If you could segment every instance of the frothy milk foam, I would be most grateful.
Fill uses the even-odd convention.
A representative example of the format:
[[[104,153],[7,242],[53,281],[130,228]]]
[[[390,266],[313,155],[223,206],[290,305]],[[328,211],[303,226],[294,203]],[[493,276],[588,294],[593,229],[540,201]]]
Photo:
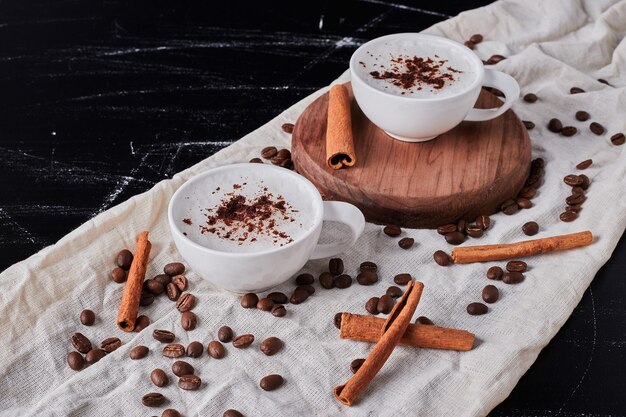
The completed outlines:
[[[467,89],[475,80],[477,76],[474,65],[470,59],[458,48],[443,42],[431,41],[427,42],[408,39],[395,39],[382,41],[363,50],[356,60],[356,72],[367,84],[383,92],[404,97],[426,98],[431,97],[442,97],[454,95]],[[395,67],[402,71],[403,67],[392,62],[399,57],[406,58],[420,57],[425,59],[430,58],[437,63],[443,60],[447,61],[441,67],[441,73],[450,73],[454,80],[446,80],[444,86],[438,90],[429,84],[419,83],[409,89],[394,85],[389,79],[377,79],[370,73],[374,71],[382,73]],[[447,71],[448,66],[457,71]]]

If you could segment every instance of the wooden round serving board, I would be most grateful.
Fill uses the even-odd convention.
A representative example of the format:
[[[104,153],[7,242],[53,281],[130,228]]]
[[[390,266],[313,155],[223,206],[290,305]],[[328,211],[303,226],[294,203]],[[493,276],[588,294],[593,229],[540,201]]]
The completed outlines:
[[[292,156],[296,170],[313,182],[325,199],[345,201],[360,207],[368,221],[383,224],[393,224],[410,228],[432,228],[464,218],[471,221],[481,214],[491,214],[498,210],[502,202],[515,196],[522,187],[528,175],[531,158],[531,143],[525,127],[511,109],[494,120],[483,122],[463,122],[452,130],[428,142],[408,143],[393,139],[368,120],[357,105],[348,82],[347,87],[350,92],[353,134],[357,161],[354,167],[333,170],[327,166],[325,148],[328,100],[328,92],[307,107],[296,122],[292,142]],[[476,107],[488,108],[498,106],[501,102],[491,93],[482,90]]]

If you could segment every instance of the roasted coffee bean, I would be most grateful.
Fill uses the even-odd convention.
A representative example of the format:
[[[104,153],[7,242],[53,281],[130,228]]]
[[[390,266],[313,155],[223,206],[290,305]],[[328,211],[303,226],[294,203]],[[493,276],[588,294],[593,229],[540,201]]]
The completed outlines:
[[[483,38],[484,37],[480,34],[475,34],[471,36],[469,40],[471,42],[474,44],[478,44],[478,43],[482,42]]]
[[[267,295],[267,298],[271,300],[276,304],[283,304],[288,302],[288,298],[287,295],[281,292],[272,292]]]
[[[175,338],[175,334],[169,331],[157,329],[153,331],[153,338],[160,342],[165,343],[169,343],[173,342]]]
[[[593,162],[592,159],[588,159],[581,162],[576,165],[576,168],[580,170],[584,170],[591,166]]]
[[[507,284],[514,284],[521,283],[524,279],[524,275],[520,272],[505,272],[503,276],[502,281]]]
[[[346,274],[342,274],[334,278],[334,286],[340,289],[344,289],[350,287],[352,284],[352,277]]]
[[[377,306],[377,311],[380,313],[385,314],[389,314],[393,308],[395,302],[392,297],[386,294],[382,296],[379,299]]]
[[[519,207],[515,201],[511,199],[508,199],[510,200],[506,200],[501,206],[501,209],[504,214],[511,215],[516,213],[519,211]]]
[[[537,234],[539,229],[539,224],[533,221],[531,221],[526,223],[522,226],[522,230],[525,235],[529,236],[533,236]]]
[[[389,286],[386,291],[386,295],[388,295],[395,299],[398,298],[400,298],[403,294],[403,293],[402,289],[396,286]]]
[[[106,356],[106,352],[104,350],[95,348],[96,349],[92,349],[86,353],[85,358],[85,362],[87,365],[91,365],[97,362],[105,356]]]
[[[169,276],[165,274],[159,274],[153,278],[154,280],[159,282],[166,288],[169,283],[172,282],[172,278]]]
[[[154,295],[146,291],[142,291],[140,298],[140,306],[147,306],[151,305],[154,301]]]
[[[214,340],[214,341],[209,342],[208,346],[207,347],[207,352],[212,358],[216,359],[220,359],[224,357],[226,353],[226,350],[222,343]]]
[[[578,205],[583,203],[586,199],[585,195],[583,194],[577,193],[579,194],[573,194],[567,197],[565,202],[569,205]]]
[[[399,227],[395,225],[388,225],[383,228],[383,232],[388,236],[392,237],[396,237],[400,235],[402,233],[402,229]]]
[[[330,289],[334,287],[334,279],[331,273],[329,272],[325,272],[321,273],[318,279],[321,286],[326,289]]]
[[[294,128],[294,124],[290,123],[284,123],[282,126],[282,130],[286,133],[292,134],[291,133],[293,132]]]
[[[329,262],[329,272],[333,275],[339,275],[343,273],[344,271],[344,264],[342,259],[338,258],[331,258]]]
[[[305,273],[298,275],[295,282],[297,286],[304,285],[310,285],[314,283],[314,278],[312,274],[308,273]]]
[[[468,236],[475,238],[479,238],[483,236],[484,232],[483,228],[480,226],[476,224],[467,224],[466,227],[466,232]]]
[[[577,128],[573,126],[566,126],[560,131],[561,135],[566,137],[570,137],[576,134],[577,132]]]
[[[188,357],[195,358],[201,357],[204,350],[203,344],[201,342],[197,341],[193,341],[187,346],[186,350],[186,354]]]
[[[121,340],[119,338],[115,337],[111,337],[106,339],[101,342],[101,349],[103,349],[106,353],[110,353],[114,351],[119,348],[122,344]]]
[[[577,212],[573,211],[564,211],[566,212],[562,212],[559,216],[560,220],[564,222],[570,222],[575,220],[578,216]]]
[[[306,290],[309,294],[309,295],[313,295],[315,292],[315,288],[311,285],[300,285],[302,286],[298,286],[294,289],[302,289]]]
[[[184,275],[180,274],[175,276],[172,279],[172,283],[176,285],[181,292],[185,291],[186,290],[188,286],[188,281],[187,279]]]
[[[190,310],[195,306],[196,302],[196,298],[193,294],[189,293],[185,293],[181,295],[176,304],[176,308],[181,312],[189,311]]]
[[[462,233],[465,234],[466,230],[467,221],[464,219],[462,218],[458,220],[457,225],[457,231]]]
[[[464,234],[458,231],[457,231],[446,234],[445,237],[444,235],[446,241],[450,244],[453,245],[458,245],[464,242],[466,238]]]
[[[528,121],[524,120],[522,122],[527,130],[531,130],[534,129],[535,125],[536,124],[531,121]]]
[[[165,401],[166,399],[162,394],[158,393],[147,393],[149,394],[145,394],[142,398],[142,402],[144,406],[151,407],[158,407],[162,405]]]
[[[195,371],[194,367],[192,365],[185,361],[179,360],[180,361],[175,361],[172,365],[171,370],[172,368],[172,373],[177,376],[180,377],[184,375],[193,375]]]
[[[111,275],[112,280],[117,283],[122,283],[126,281],[127,277],[127,273],[122,268],[118,267],[117,267],[112,270]]]
[[[367,271],[377,272],[378,268],[378,267],[374,262],[368,261],[366,261],[361,263],[359,268],[360,272]]]
[[[441,266],[447,266],[450,264],[451,260],[448,254],[441,250],[436,250],[438,251],[434,252],[433,257],[436,263]]]
[[[183,345],[181,344],[175,343],[173,344],[169,344],[164,347],[162,351],[162,355],[166,357],[172,358],[176,358],[181,357],[185,355],[185,349]]]
[[[241,297],[240,302],[241,306],[244,308],[256,308],[257,302],[258,304],[259,299],[257,295],[253,293],[246,293]]]
[[[273,307],[271,311],[271,314],[276,317],[283,317],[285,316],[287,312],[285,307],[283,305],[279,304]]]
[[[545,162],[542,157],[541,159],[539,156],[539,158],[535,158],[535,159],[531,161],[531,168],[533,169],[544,168],[545,166]]]
[[[437,233],[444,236],[449,233],[456,232],[457,230],[457,225],[455,224],[445,224],[447,225],[439,226],[437,229]]]
[[[399,247],[406,250],[411,248],[414,244],[414,239],[412,238],[407,237],[400,239],[400,241],[398,243]]]
[[[308,299],[309,295],[310,295],[308,291],[300,287],[299,287],[295,289],[290,298],[290,302],[293,304],[300,304]]]
[[[223,326],[219,328],[218,333],[218,339],[222,342],[227,343],[233,340],[233,330],[228,326]]]
[[[183,274],[185,270],[185,265],[179,262],[172,262],[174,263],[169,263],[165,266],[163,270],[165,274],[166,274],[173,277],[177,275]]]
[[[232,343],[235,348],[245,348],[249,346],[253,343],[254,339],[254,335],[250,334],[243,334],[245,335],[241,335],[234,338]]]
[[[625,142],[626,144],[626,136],[622,133],[618,133],[614,135],[613,134],[610,139],[613,145],[619,146],[624,144]]]
[[[582,182],[580,185],[580,186],[583,190],[587,190],[589,187],[591,182],[589,178],[589,177],[584,174],[580,174],[579,176],[582,180]]]
[[[171,409],[168,409],[164,410],[161,416],[162,417],[181,417],[181,413],[174,409],[169,408]]]
[[[548,126],[548,130],[555,133],[560,133],[563,127],[562,123],[559,119],[553,118],[549,121]]]
[[[278,151],[278,149],[274,146],[270,146],[263,148],[261,151],[261,156],[266,159],[270,159],[277,155]]]
[[[597,135],[602,135],[605,131],[604,127],[600,124],[596,122],[592,122],[589,127],[592,133],[593,133]]]
[[[263,162],[260,158],[256,157],[251,159],[250,158],[249,163],[263,163]]]
[[[365,361],[365,359],[356,359],[352,361],[350,365],[350,368],[353,374],[355,374],[361,367]]]
[[[503,271],[501,267],[497,266],[493,266],[488,269],[487,274],[486,274],[488,279],[495,280],[501,280],[504,272]]]
[[[467,306],[467,310],[468,314],[473,315],[482,315],[487,313],[488,312],[488,308],[485,304],[476,302],[472,303],[471,303]]]
[[[498,54],[493,54],[487,61],[488,65],[496,64],[505,59],[507,58],[503,56]]]
[[[584,111],[577,111],[575,115],[575,118],[579,121],[586,121],[590,118],[590,114],[588,112]]]
[[[470,49],[472,49],[472,51],[475,47],[475,44],[469,40],[464,42],[464,45]]]
[[[499,296],[499,291],[497,287],[493,285],[488,285],[483,288],[482,293],[482,299],[487,303],[494,303],[498,300]]]
[[[75,351],[68,353],[67,359],[67,363],[71,369],[76,371],[81,370],[84,366],[85,362],[83,356],[79,353]]]
[[[358,274],[356,278],[357,282],[361,285],[366,286],[372,285],[378,282],[378,276],[376,272],[368,271],[363,271]]]
[[[181,325],[184,330],[189,331],[193,330],[196,328],[197,324],[197,315],[194,313],[190,311],[185,311],[181,316]]]
[[[529,93],[523,96],[523,100],[529,103],[533,103],[537,101],[538,97],[533,93]]]
[[[281,149],[277,152],[277,156],[283,159],[290,159],[291,157],[291,152],[287,149]]]
[[[374,315],[378,314],[378,305],[379,297],[372,297],[366,302],[365,306],[365,310],[369,313]]]
[[[144,282],[144,284],[146,289],[153,295],[159,295],[163,293],[165,289],[165,288],[162,283],[154,279],[150,279]]]
[[[580,186],[575,186],[573,187],[572,188],[572,194],[584,194],[584,191],[582,187]]]
[[[277,353],[281,350],[283,346],[283,342],[279,338],[275,337],[269,337],[261,342],[259,346],[260,350],[267,356],[271,356]]]
[[[529,199],[521,197],[517,197],[515,200],[516,204],[522,209],[528,209],[532,207],[534,205],[533,204]]]
[[[480,215],[476,220],[476,224],[482,228],[484,230],[486,230],[490,228],[491,224],[491,220],[489,216],[485,215]]]
[[[334,315],[334,324],[337,329],[340,329],[341,325],[342,317],[343,312],[339,312]]]
[[[158,368],[156,368],[151,372],[150,377],[151,380],[155,386],[159,387],[163,387],[169,384],[169,379],[167,375],[162,369]]]
[[[263,390],[267,391],[271,391],[276,389],[280,387],[284,382],[283,376],[277,374],[273,374],[263,377],[260,382],[260,386]]]
[[[133,260],[133,254],[127,249],[123,249],[117,254],[116,259],[116,264],[117,266],[127,272],[130,268]]]
[[[129,353],[130,358],[133,360],[138,360],[143,358],[146,357],[149,352],[149,348],[145,346],[141,345],[138,345],[131,349]]]
[[[245,417],[242,413],[236,410],[233,409],[229,409],[225,411],[222,417]]]
[[[263,298],[258,301],[257,306],[258,309],[264,311],[271,311],[274,305],[274,303],[271,299],[267,298]]]
[[[564,177],[564,182],[568,185],[573,187],[582,184],[583,180],[582,178],[577,175],[573,174],[568,175]]]
[[[420,316],[415,320],[415,324],[426,325],[434,325],[434,323],[428,318],[424,316]]]
[[[144,329],[150,325],[150,320],[148,316],[142,315],[136,318],[135,325],[134,331],[136,332],[140,332]]]
[[[565,211],[569,211],[577,213],[580,212],[580,211],[582,207],[581,205],[568,205],[565,207]]]
[[[525,272],[527,269],[527,263],[523,261],[515,260],[513,260],[506,263],[506,270],[510,272]]]
[[[412,280],[412,276],[410,274],[406,273],[401,273],[403,274],[399,274],[394,277],[394,282],[398,285],[406,285]]]
[[[581,88],[577,87],[573,87],[570,89],[570,93],[572,94],[576,94],[583,93],[586,91]]]
[[[81,312],[80,317],[80,322],[84,325],[86,326],[90,326],[94,324],[95,320],[95,314],[92,310],[86,309]]]
[[[196,390],[200,388],[201,384],[201,378],[195,375],[184,375],[179,378],[178,385],[181,389],[188,390]]]
[[[177,286],[173,283],[169,283],[166,287],[167,294],[168,298],[172,301],[176,301],[180,298],[181,292]]]
[[[526,186],[528,187],[525,187],[520,191],[518,195],[521,197],[531,199],[535,197],[537,192],[536,188],[530,186]]]
[[[80,333],[76,333],[71,336],[71,342],[73,346],[77,351],[81,353],[85,353],[89,352],[92,348],[92,344],[87,337]]]

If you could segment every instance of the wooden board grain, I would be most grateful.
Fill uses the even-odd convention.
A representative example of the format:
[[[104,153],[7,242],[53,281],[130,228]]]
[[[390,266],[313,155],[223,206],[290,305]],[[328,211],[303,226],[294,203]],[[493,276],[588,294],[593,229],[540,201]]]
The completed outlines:
[[[355,166],[338,170],[329,169],[325,162],[325,138],[328,102],[328,94],[323,95],[305,109],[295,124],[292,143],[293,160],[297,171],[313,182],[325,198],[349,202],[359,207],[368,221],[412,228],[431,228],[463,218],[472,220],[479,215],[495,213],[503,201],[515,196],[522,187],[528,174],[531,158],[531,143],[525,127],[511,109],[492,121],[483,122],[463,122],[454,129],[429,142],[411,143],[394,140],[370,122],[355,103],[349,83],[353,132],[357,161]],[[478,99],[477,107],[496,107],[500,100],[484,90]]]

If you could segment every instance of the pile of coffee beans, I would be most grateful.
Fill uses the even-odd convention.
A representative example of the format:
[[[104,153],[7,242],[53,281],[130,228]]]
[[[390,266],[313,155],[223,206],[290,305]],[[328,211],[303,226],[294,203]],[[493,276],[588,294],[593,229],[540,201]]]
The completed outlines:
[[[397,237],[402,234],[402,230],[399,226],[393,225],[388,225],[383,228],[383,233],[390,237]],[[403,249],[407,250],[413,247],[415,242],[413,238],[407,237],[403,237],[398,242],[398,246]]]
[[[495,281],[501,281],[506,284],[517,284],[523,282],[525,278],[523,273],[526,272],[528,267],[525,261],[518,260],[508,261],[504,270],[499,266],[491,266],[487,271],[486,275],[488,279]],[[471,315],[481,315],[486,314],[489,310],[488,306],[483,303],[492,304],[497,302],[500,296],[499,289],[494,284],[489,284],[483,288],[481,296],[484,303],[478,302],[473,302],[468,305],[466,311]]]
[[[372,297],[365,302],[365,310],[369,313],[374,315],[381,314],[389,314],[395,305],[397,299],[403,295],[403,290],[398,286],[405,286],[413,279],[411,275],[407,273],[402,273],[394,276],[394,281],[395,285],[388,287],[385,293],[378,297]]]
[[[578,218],[579,213],[582,209],[582,205],[586,200],[586,191],[589,187],[591,183],[589,177],[584,174],[577,175],[575,174],[569,174],[564,177],[563,181],[571,188],[571,195],[567,196],[565,202],[566,202],[565,211],[559,215],[559,220],[566,222],[571,222]],[[591,165],[592,161],[589,159],[578,164],[576,168],[585,169]]]
[[[268,146],[262,149],[261,154],[262,158],[269,160],[273,164],[285,168],[293,170],[294,167],[290,151],[287,149],[278,149],[274,146]],[[257,157],[250,160],[249,163],[263,163],[262,159]]]

